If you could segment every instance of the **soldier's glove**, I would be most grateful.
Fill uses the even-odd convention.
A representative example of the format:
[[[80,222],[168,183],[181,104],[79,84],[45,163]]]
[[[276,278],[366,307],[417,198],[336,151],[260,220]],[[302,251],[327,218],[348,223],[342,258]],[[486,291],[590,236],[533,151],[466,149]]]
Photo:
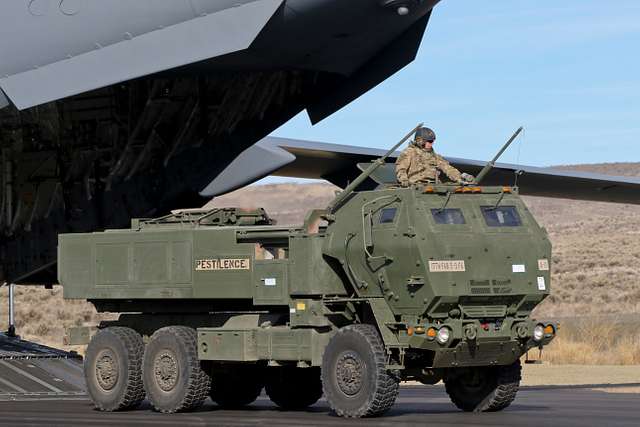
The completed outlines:
[[[475,179],[475,178],[473,175],[465,173],[462,173],[461,178],[462,182],[465,183],[473,183]]]

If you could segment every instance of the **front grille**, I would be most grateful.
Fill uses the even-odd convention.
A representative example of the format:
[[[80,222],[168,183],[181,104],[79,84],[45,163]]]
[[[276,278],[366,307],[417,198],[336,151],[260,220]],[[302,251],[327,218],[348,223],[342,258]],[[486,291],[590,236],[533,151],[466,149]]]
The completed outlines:
[[[466,317],[471,318],[501,318],[506,316],[507,305],[475,306],[462,306],[462,310]]]
[[[472,280],[469,283],[469,291],[471,295],[480,295],[503,294],[509,294],[513,291],[510,278],[505,280],[486,280],[482,281]]]
[[[491,294],[490,280],[481,281],[471,280],[469,284],[471,294],[474,295]]]

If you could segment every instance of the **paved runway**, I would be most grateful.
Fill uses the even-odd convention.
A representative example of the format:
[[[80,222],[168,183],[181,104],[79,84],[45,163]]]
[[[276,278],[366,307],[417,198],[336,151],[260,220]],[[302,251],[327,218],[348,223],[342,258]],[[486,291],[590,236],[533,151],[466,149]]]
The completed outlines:
[[[247,409],[238,411],[219,410],[210,400],[196,413],[165,415],[152,412],[146,404],[138,410],[119,413],[101,413],[93,410],[89,400],[60,399],[24,401],[0,401],[0,425],[86,425],[99,426],[116,425],[191,426],[305,426],[388,426],[401,425],[460,426],[464,425],[485,426],[607,426],[640,426],[640,394],[595,391],[584,388],[526,388],[521,390],[514,404],[504,412],[474,414],[459,412],[449,401],[442,387],[403,386],[399,399],[393,409],[383,417],[363,420],[345,420],[332,415],[325,401],[321,401],[306,412],[284,412],[277,409],[264,396]],[[610,391],[625,391],[622,387]]]

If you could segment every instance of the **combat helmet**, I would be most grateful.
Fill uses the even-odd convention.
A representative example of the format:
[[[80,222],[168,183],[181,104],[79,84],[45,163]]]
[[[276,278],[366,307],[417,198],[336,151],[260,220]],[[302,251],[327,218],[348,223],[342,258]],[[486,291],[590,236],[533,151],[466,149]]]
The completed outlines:
[[[422,127],[417,130],[415,134],[415,138],[422,138],[423,140],[430,141],[434,141],[436,138],[435,132],[431,129],[426,127]]]

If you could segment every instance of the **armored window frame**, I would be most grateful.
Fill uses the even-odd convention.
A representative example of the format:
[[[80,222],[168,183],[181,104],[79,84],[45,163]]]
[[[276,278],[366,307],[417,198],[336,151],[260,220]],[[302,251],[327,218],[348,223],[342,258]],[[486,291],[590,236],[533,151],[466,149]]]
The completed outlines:
[[[485,221],[485,224],[490,227],[519,227],[523,225],[522,219],[516,206],[481,206],[481,211]]]
[[[458,208],[447,208],[443,209],[437,208],[431,208],[431,212],[433,220],[437,225],[465,225],[466,221],[462,209]]]

